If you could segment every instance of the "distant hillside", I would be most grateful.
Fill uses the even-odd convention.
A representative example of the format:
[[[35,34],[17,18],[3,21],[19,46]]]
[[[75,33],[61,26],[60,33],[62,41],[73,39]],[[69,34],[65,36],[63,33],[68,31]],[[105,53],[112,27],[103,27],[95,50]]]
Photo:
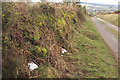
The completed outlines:
[[[93,3],[86,3],[86,9],[89,14],[96,15],[98,13],[110,13],[118,10],[118,6],[116,5],[105,4]],[[85,6],[85,2],[83,2],[79,3],[83,6]]]
[[[89,4],[97,6],[107,6],[118,7],[118,5],[105,4],[96,3],[85,3],[87,4]],[[82,4],[86,4],[84,3],[86,2],[81,2]]]

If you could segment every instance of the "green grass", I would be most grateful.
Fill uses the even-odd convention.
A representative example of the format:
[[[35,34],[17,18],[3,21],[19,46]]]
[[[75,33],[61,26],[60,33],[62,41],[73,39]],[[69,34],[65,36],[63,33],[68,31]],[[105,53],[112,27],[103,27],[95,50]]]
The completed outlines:
[[[110,50],[104,41],[101,37],[100,34],[99,34],[90,18],[86,18],[86,22],[81,25],[84,27],[80,28],[80,33],[76,31],[76,34],[74,35],[73,42],[75,48],[78,48],[76,49],[78,53],[77,53],[73,56],[68,56],[72,59],[77,60],[73,62],[71,60],[71,63],[75,63],[73,65],[77,68],[81,69],[82,73],[83,71],[83,75],[84,77],[93,78],[97,78],[101,77],[108,78],[117,78],[118,76],[118,71],[117,67],[118,67],[116,60],[114,59],[112,51]]]
[[[118,15],[116,14],[107,14],[105,15],[96,15],[99,17],[117,26],[118,26]]]

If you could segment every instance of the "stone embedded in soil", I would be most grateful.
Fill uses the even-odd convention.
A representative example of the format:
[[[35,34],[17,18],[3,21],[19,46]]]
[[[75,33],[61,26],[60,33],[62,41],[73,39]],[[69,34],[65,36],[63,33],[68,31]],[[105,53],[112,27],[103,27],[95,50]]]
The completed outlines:
[[[62,53],[68,52],[67,51],[67,49],[66,51],[63,47],[62,49]]]
[[[32,71],[34,70],[39,67],[34,63],[32,62],[27,64],[29,65],[28,66],[31,72]]]

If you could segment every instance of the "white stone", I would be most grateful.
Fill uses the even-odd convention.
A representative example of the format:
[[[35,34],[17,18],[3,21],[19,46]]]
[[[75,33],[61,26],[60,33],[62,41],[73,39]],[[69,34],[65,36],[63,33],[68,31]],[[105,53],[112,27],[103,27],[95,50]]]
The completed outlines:
[[[63,56],[62,54],[61,56]]]
[[[37,68],[39,67],[34,63],[32,62],[30,63],[28,63],[28,68],[29,66],[30,71],[32,71]]]
[[[62,49],[62,53],[68,52],[67,51],[67,49],[66,51],[63,47]]]

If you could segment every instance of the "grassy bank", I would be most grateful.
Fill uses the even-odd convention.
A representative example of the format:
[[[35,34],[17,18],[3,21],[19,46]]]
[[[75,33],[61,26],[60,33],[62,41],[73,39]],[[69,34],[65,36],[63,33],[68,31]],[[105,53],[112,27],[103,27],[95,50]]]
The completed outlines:
[[[9,77],[16,78],[57,78],[64,77],[62,78],[72,77],[73,75],[71,71],[72,71],[70,66],[72,66],[72,64],[70,64],[66,61],[63,59],[62,48],[66,49],[69,53],[70,54],[74,54],[74,50],[72,45],[71,42],[71,37],[74,35],[75,29],[81,27],[81,23],[85,20],[84,16],[85,10],[80,6],[72,5],[72,6],[65,4],[59,4],[59,5],[54,3],[50,4],[51,3],[38,3],[31,5],[28,3],[16,3],[10,2],[8,3],[6,2],[2,4],[2,26],[3,36],[2,34],[3,40],[2,39],[3,47],[3,60],[2,58],[3,66],[2,70],[3,72],[3,78],[11,78]],[[35,70],[31,72],[28,66],[28,63],[30,63],[33,62],[39,67]]]
[[[100,34],[99,34],[90,18],[87,18],[86,22],[82,25],[83,27],[79,29],[80,31],[80,33],[76,31],[76,35],[75,33],[73,40],[74,38],[73,42],[74,46],[76,49],[78,53],[75,54],[77,55],[69,56],[71,59],[69,60],[74,60],[69,62],[73,63],[76,67],[76,68],[81,69],[83,73],[82,75],[85,77],[93,78],[97,77],[96,78],[100,77],[107,78],[117,78],[118,74],[117,62],[115,60],[113,56],[113,53],[112,52],[105,43],[103,39],[101,38]]]
[[[102,14],[104,15],[97,15],[97,17],[101,17],[100,18],[109,22],[117,26],[118,26],[118,14],[104,14],[106,15]]]

